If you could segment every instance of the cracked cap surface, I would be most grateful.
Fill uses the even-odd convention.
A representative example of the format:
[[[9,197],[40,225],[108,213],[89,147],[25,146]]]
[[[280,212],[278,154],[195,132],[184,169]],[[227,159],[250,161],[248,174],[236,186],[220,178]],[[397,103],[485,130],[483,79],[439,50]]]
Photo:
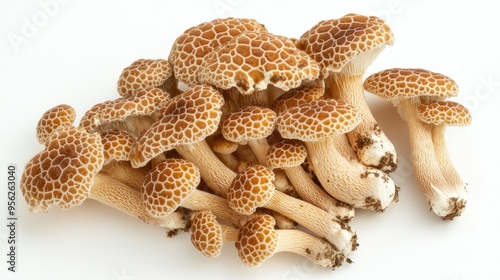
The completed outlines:
[[[313,80],[319,76],[319,65],[304,52],[296,48],[294,44],[290,39],[265,32],[245,32],[216,49],[207,55],[198,74],[199,81],[210,84],[222,89],[236,88],[242,94],[251,94],[256,90],[265,90],[269,84],[286,91],[293,88],[299,87],[304,80]]]
[[[389,100],[403,99],[426,96],[447,98],[456,96],[458,93],[458,85],[450,78],[444,75],[423,69],[399,68],[394,68],[381,71],[373,74],[366,78],[363,85],[365,90],[382,98]]]
[[[338,72],[348,63],[354,58],[367,51],[387,45],[392,45],[394,42],[394,36],[389,26],[380,18],[373,16],[366,16],[355,14],[348,14],[338,19],[326,20],[320,22],[303,34],[297,43],[298,48],[303,50],[311,56],[321,67],[322,77],[326,78],[330,72]]]
[[[182,35],[177,38],[172,47],[168,60],[172,64],[174,73],[176,79],[190,86],[198,84],[198,80],[197,73],[204,60],[205,56],[219,46],[223,45],[229,41],[234,37],[246,31],[266,31],[265,26],[252,19],[236,18],[227,18],[223,19],[216,19],[212,21],[203,23],[197,26],[187,29]]]
[[[260,215],[245,223],[245,225],[239,230],[238,239],[235,244],[240,260],[246,265],[252,267],[256,267],[262,264],[267,259],[274,255],[278,248],[278,233],[275,229],[275,219],[269,215]]]
[[[173,73],[170,64],[165,59],[139,59],[134,62],[123,70],[117,82],[117,89],[119,94],[124,97],[136,94],[139,90],[148,88],[161,86]]]
[[[439,102],[434,102],[429,104],[425,104],[419,105],[417,115],[420,120],[424,122],[429,123],[436,125],[444,124],[448,125],[457,126],[465,126],[470,125],[472,119],[470,113],[468,109],[462,105],[456,102],[450,101],[441,101]]]
[[[223,237],[222,228],[218,222],[217,223],[216,217],[212,212],[208,210],[203,210],[205,211],[200,211],[192,218],[191,223],[191,241],[195,248],[199,251],[204,255],[208,257],[216,257],[220,255],[223,244]]]
[[[298,106],[290,108],[280,113],[277,118],[276,126],[282,137],[288,139],[297,139],[303,141],[321,141],[338,134],[343,134],[353,129],[362,120],[355,108],[342,101],[331,99],[327,100],[317,100],[302,104]]]
[[[88,133],[83,128],[70,127],[58,129],[48,138],[45,149],[36,155],[26,164],[25,169],[20,182],[20,188],[29,207],[30,212],[36,213],[40,208],[44,213],[48,211],[51,205],[56,205],[63,209],[67,209],[71,207],[79,205],[89,196],[94,180],[95,176],[101,169],[104,161],[103,156],[101,138],[97,133]]]
[[[201,179],[200,171],[193,163],[180,159],[175,159],[171,158],[157,164],[146,176],[144,180],[142,192],[142,198],[148,212],[152,217],[159,218],[167,216],[177,209],[187,197],[189,197],[193,191],[195,191]]]
[[[286,139],[282,141],[274,144],[270,146],[267,152],[266,158],[268,167],[273,169],[278,168],[286,168],[298,166],[302,164],[305,160],[307,156],[307,150],[305,146],[301,141],[293,139]]]
[[[132,148],[135,141],[133,137],[128,134],[124,132],[115,131],[111,131],[101,135],[103,147],[103,155],[105,160],[104,164],[106,165],[112,161],[129,161]]]
[[[48,110],[43,114],[38,123],[36,129],[36,135],[37,139],[40,144],[45,144],[53,132],[60,128],[72,126],[75,120],[76,116],[76,112],[74,108],[69,105],[65,104],[61,104],[54,107]]]
[[[317,100],[323,96],[324,92],[324,88],[316,86],[305,85],[298,88],[292,89],[290,91],[286,92],[276,99],[273,103],[272,109],[277,113],[278,113],[287,109],[287,108],[294,107],[299,105],[310,101]]]
[[[275,127],[276,114],[273,110],[264,107],[248,106],[236,112],[230,113],[226,118],[222,124],[221,131],[223,136],[228,140],[242,144],[246,144],[250,140],[265,138],[273,132]]]

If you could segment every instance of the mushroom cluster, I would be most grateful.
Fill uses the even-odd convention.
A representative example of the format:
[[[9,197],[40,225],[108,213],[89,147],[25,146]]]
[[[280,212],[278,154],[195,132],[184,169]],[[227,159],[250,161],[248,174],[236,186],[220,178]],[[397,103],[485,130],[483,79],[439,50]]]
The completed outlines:
[[[452,79],[440,74],[421,69],[389,69],[374,74],[363,80],[365,70],[383,49],[395,41],[390,26],[377,17],[349,14],[337,19],[321,21],[297,39],[273,34],[255,20],[233,18],[217,19],[188,29],[175,40],[168,59],[139,59],[124,69],[119,77],[117,89],[120,97],[97,104],[88,110],[76,126],[76,111],[65,103],[48,110],[41,118],[37,127],[37,140],[46,147],[27,163],[19,186],[31,212],[46,211],[53,205],[66,209],[79,205],[89,197],[146,222],[163,227],[171,237],[179,230],[189,232],[194,246],[207,257],[218,257],[225,242],[233,242],[241,261],[247,266],[258,266],[275,253],[285,251],[296,253],[323,267],[337,267],[350,260],[350,254],[358,248],[358,235],[349,224],[358,208],[381,213],[398,199],[398,189],[389,174],[397,169],[397,151],[371,113],[365,98],[365,90],[392,101],[408,124],[416,178],[434,213],[449,220],[461,214],[466,204],[466,189],[448,155],[444,138],[445,125],[468,125],[471,120],[469,112],[462,105],[445,99],[458,94],[458,87]]]

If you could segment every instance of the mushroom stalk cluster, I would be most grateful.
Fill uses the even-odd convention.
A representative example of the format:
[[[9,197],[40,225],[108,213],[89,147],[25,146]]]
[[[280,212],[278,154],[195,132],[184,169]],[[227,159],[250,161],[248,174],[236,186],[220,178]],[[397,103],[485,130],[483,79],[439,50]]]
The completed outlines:
[[[458,88],[454,81],[444,75],[420,69],[390,69],[372,75],[362,82],[365,71],[386,45],[395,43],[391,29],[380,18],[349,14],[341,18],[319,22],[297,40],[273,34],[255,20],[232,18],[218,19],[189,28],[174,42],[169,57],[164,59],[140,59],[125,68],[119,77],[117,88],[119,97],[96,104],[85,113],[79,123],[75,125],[76,111],[65,103],[48,110],[38,122],[36,137],[45,148],[27,163],[19,185],[31,212],[47,211],[53,204],[64,210],[82,204],[88,197],[148,223],[163,227],[171,237],[180,230],[190,232],[192,244],[206,257],[217,257],[224,243],[233,243],[243,264],[257,267],[276,252],[293,252],[323,267],[337,267],[350,260],[351,253],[358,249],[358,233],[349,225],[358,208],[380,213],[398,201],[398,188],[389,175],[397,169],[396,149],[371,113],[364,95],[364,90],[391,100],[408,124],[416,179],[433,212],[450,221],[465,210],[467,189],[450,159],[444,138],[446,125],[469,125],[470,113],[462,105],[445,99],[456,95]]]

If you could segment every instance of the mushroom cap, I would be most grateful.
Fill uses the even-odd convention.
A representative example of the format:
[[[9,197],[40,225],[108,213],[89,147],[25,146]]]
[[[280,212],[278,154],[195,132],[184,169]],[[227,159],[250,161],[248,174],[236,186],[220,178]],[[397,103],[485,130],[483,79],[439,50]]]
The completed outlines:
[[[214,138],[210,144],[211,147],[214,152],[221,154],[231,154],[235,152],[238,149],[239,145],[238,143],[231,141],[230,141],[225,138],[220,134],[219,134],[214,137]]]
[[[275,189],[273,182],[275,179],[275,175],[272,170],[261,165],[255,165],[248,167],[242,171],[234,178],[228,191],[228,198],[229,206],[235,211],[241,214],[248,215],[254,213],[257,208],[265,205],[270,199]]]
[[[196,213],[191,220],[191,241],[195,248],[199,251],[204,255],[208,257],[216,257],[220,255],[223,244],[223,237],[222,228],[218,222],[217,223],[216,217],[211,211],[207,210],[203,210]]]
[[[228,114],[222,125],[221,132],[225,139],[242,144],[246,144],[249,140],[253,140],[265,138],[273,132],[275,127],[276,114],[273,110],[264,107],[248,106],[238,111]]]
[[[148,88],[146,89],[141,89],[134,95],[107,101],[95,105],[85,113],[80,122],[80,126],[90,132],[111,130],[118,127],[115,127],[117,122],[124,121],[129,117],[134,116],[142,116],[151,115],[163,107],[164,107],[170,98],[168,93],[158,88]],[[134,130],[133,124],[127,124],[132,126],[130,130]]]
[[[134,62],[123,70],[118,80],[117,89],[119,94],[124,97],[130,96],[136,94],[139,90],[151,87],[156,87],[162,85],[173,74],[172,69],[167,60],[161,59],[139,59]]]
[[[366,78],[363,85],[365,90],[380,97],[391,101],[399,99],[405,99],[424,96],[446,98],[452,97],[458,95],[458,85],[450,78],[444,75],[423,69],[416,69],[394,68],[381,71],[373,74]]]
[[[95,176],[101,169],[104,163],[101,136],[97,133],[89,133],[82,128],[72,127],[65,127],[57,130],[48,138],[45,149],[36,155],[26,164],[25,169],[21,178],[20,188],[31,212],[35,213],[40,209],[44,212],[48,211],[51,205],[56,205],[63,209],[67,209],[71,207],[79,205],[90,195],[90,191],[93,185]]]
[[[277,128],[283,138],[290,139],[296,139],[307,142],[322,141],[339,134],[343,134],[351,130],[360,123],[361,118],[355,108],[342,101],[331,99],[326,100],[317,100],[302,104],[298,106],[289,108],[278,115],[276,123]]]
[[[275,228],[275,221],[273,217],[269,215],[259,215],[246,222],[244,226],[239,230],[238,239],[235,244],[240,260],[246,265],[252,267],[260,266],[264,261],[274,255],[278,248],[278,241],[279,237],[278,232]]]
[[[115,131],[111,131],[105,133],[101,135],[101,139],[103,146],[103,155],[105,160],[104,164],[106,165],[112,161],[129,161],[132,148],[135,141],[133,137],[128,134],[124,132]]]
[[[198,85],[189,89],[185,92],[171,99],[162,111],[163,117],[154,123],[151,127],[146,130],[140,138],[136,141],[131,154],[131,162],[133,167],[140,167],[146,165],[148,161],[161,153],[172,149],[179,145],[187,145],[196,143],[203,140],[217,130],[222,114],[221,108],[224,103],[222,95],[214,88],[208,85]]]
[[[37,125],[36,131],[36,135],[37,139],[40,144],[45,144],[48,139],[53,132],[60,128],[72,126],[76,118],[76,112],[74,108],[69,105],[63,104],[54,107],[46,111],[42,116],[39,121]]]
[[[310,55],[320,65],[321,69],[322,78],[326,78],[330,72],[338,72],[352,60],[361,54],[374,49],[394,44],[394,36],[389,26],[381,19],[377,17],[360,15],[350,13],[338,19],[327,20],[321,21],[301,36],[297,43],[297,47]]]
[[[299,87],[304,80],[313,80],[319,76],[319,65],[304,52],[296,48],[292,41],[285,37],[275,35],[265,32],[253,32],[249,31],[239,35],[213,51],[205,57],[203,64],[198,73],[199,82],[211,84],[222,89],[237,88],[241,94],[251,94],[256,90],[265,90],[269,84],[286,91],[292,88]]]
[[[471,121],[471,117],[470,113],[467,108],[460,104],[456,102],[450,101],[441,101],[439,102],[434,102],[429,104],[425,104],[419,105],[417,113],[418,118],[422,121],[426,123],[430,123],[436,125],[444,124],[448,125],[457,126],[465,126],[470,125]]]
[[[268,150],[266,155],[267,163],[268,167],[272,169],[279,168],[286,168],[298,166],[302,164],[305,160],[307,156],[307,150],[305,146],[301,141],[293,139],[286,139],[282,141],[274,144],[270,146]]]
[[[246,31],[266,31],[265,26],[252,19],[236,18],[225,18],[223,19],[216,19],[212,21],[203,23],[197,26],[187,29],[182,35],[177,38],[172,47],[168,60],[173,66],[174,75],[178,81],[181,81],[189,86],[193,86],[199,84],[197,74],[205,56],[219,46],[223,45],[234,37]]]
[[[323,87],[308,85],[304,85],[286,92],[279,97],[273,102],[272,109],[277,113],[286,110],[287,108],[294,107],[307,102],[320,99],[323,95],[325,90]]]
[[[143,183],[142,196],[147,211],[152,217],[159,218],[166,217],[177,209],[186,198],[190,196],[200,183],[201,177],[199,170],[193,163],[180,159],[171,158],[161,162],[154,167],[150,171],[146,176]]]

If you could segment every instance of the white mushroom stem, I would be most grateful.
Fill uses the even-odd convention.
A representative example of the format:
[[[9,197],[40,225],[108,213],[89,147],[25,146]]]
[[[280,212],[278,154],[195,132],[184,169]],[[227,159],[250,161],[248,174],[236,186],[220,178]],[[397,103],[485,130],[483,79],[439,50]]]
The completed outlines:
[[[222,237],[224,241],[231,242],[236,242],[238,239],[239,229],[232,226],[227,225],[223,224],[220,224],[220,225],[222,229]]]
[[[390,205],[397,197],[397,191],[393,181],[387,174],[377,169],[364,166],[356,162],[350,162],[337,151],[335,137],[331,137],[325,141],[309,142],[305,142],[311,164],[323,188],[331,195],[337,199],[358,208],[370,209],[377,211],[382,211]]]
[[[445,133],[447,125],[443,124],[438,125],[432,125],[432,138],[435,152],[437,156],[438,163],[444,176],[448,183],[452,184],[458,187],[462,186],[466,188],[460,176],[450,158],[447,147],[445,139]]]
[[[163,218],[154,218],[149,215],[143,202],[142,199],[141,193],[116,180],[99,173],[94,177],[94,184],[90,191],[89,198],[93,199],[107,205],[133,217],[137,218],[147,223],[163,227],[169,230],[185,229],[188,225],[186,220],[183,214],[175,212],[168,216]]]
[[[437,138],[438,146],[437,150],[435,150],[433,139],[432,125],[421,122],[417,115],[417,108],[420,103],[418,99],[406,99],[397,104],[399,111],[403,113],[409,128],[411,150],[416,179],[433,212],[444,219],[452,219],[461,214],[465,207],[466,202],[467,192],[464,185],[459,178],[449,171],[451,162],[445,150],[444,138],[438,134],[433,138]],[[440,164],[444,164],[447,174],[450,179],[445,178]]]
[[[141,191],[145,176],[146,176],[150,169],[150,167],[146,166],[138,168],[133,168],[130,164],[130,162],[124,161],[113,161],[108,164],[103,166],[99,173],[107,176],[119,181],[124,184],[134,189]]]

